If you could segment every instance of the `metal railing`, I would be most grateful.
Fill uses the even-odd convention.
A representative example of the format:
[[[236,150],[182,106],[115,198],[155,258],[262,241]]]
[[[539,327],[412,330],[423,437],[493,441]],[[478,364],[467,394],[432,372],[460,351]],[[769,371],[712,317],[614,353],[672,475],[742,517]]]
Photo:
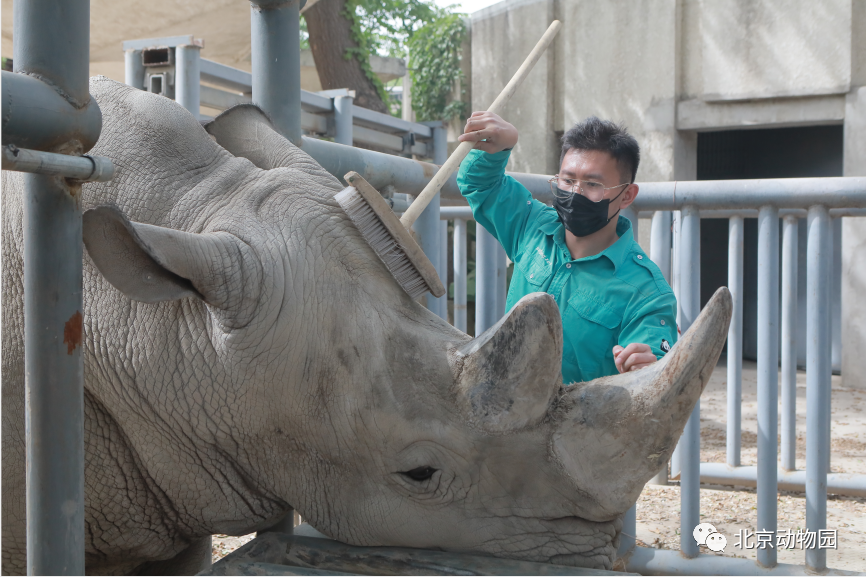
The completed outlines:
[[[620,552],[629,559],[627,569],[643,573],[682,571],[693,574],[790,572],[801,567],[777,564],[776,547],[758,549],[758,563],[701,554],[691,532],[700,522],[699,483],[757,486],[758,530],[776,532],[778,490],[806,491],[806,529],[817,533],[826,529],[827,493],[866,497],[866,475],[829,474],[830,434],[830,264],[832,260],[832,218],[866,215],[866,178],[799,179],[676,182],[643,184],[634,208],[623,213],[633,222],[637,239],[637,216],[652,217],[651,257],[672,284],[679,302],[679,326],[684,333],[700,313],[700,218],[729,218],[729,285],[735,305],[728,338],[726,463],[700,463],[700,401],[696,405],[672,459],[672,473],[681,479],[681,552],[635,547],[636,509],[627,513]],[[758,217],[758,466],[746,467],[740,465],[742,360],[744,218]],[[796,330],[798,219],[807,218],[807,384],[806,471],[795,471]],[[478,226],[476,250],[476,335],[495,323],[504,312],[504,275],[499,279],[495,273],[505,260],[485,239],[491,235]],[[441,207],[440,218],[454,221],[454,325],[466,331],[465,317],[458,317],[458,311],[465,310],[466,222],[473,218],[469,207]],[[551,201],[542,175],[514,175],[524,182],[537,199]],[[826,549],[806,549],[805,564],[810,571],[826,570]],[[777,444],[779,383],[778,379],[780,338],[782,407],[781,460]],[[666,481],[667,467],[656,480]]]
[[[125,53],[125,82],[130,86],[172,97],[198,117],[206,119],[199,111],[202,106],[222,111],[236,105],[252,102],[253,74],[199,57],[203,41],[190,35],[126,41],[122,45]],[[396,117],[353,105],[354,91],[339,89],[319,92],[300,91],[300,129],[312,136],[333,138],[334,142],[350,146],[356,143],[379,148],[396,154],[434,158],[434,129],[442,124],[410,122]]]

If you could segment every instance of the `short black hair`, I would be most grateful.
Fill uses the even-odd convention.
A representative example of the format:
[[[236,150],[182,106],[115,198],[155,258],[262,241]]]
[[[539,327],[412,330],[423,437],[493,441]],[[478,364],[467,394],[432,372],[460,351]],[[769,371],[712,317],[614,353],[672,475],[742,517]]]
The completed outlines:
[[[576,124],[563,135],[560,162],[560,167],[565,155],[570,149],[587,150],[597,150],[609,153],[617,162],[621,175],[625,178],[630,178],[629,182],[634,183],[640,159],[640,150],[636,139],[628,133],[626,128],[613,122],[592,116]]]

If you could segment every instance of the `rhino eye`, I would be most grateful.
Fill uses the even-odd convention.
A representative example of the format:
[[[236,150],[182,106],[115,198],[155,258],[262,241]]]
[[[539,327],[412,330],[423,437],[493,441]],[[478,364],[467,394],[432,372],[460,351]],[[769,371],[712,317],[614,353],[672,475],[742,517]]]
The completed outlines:
[[[406,476],[415,481],[419,482],[428,480],[437,470],[429,466],[421,466],[423,467],[418,467],[409,471],[401,472],[402,475]]]

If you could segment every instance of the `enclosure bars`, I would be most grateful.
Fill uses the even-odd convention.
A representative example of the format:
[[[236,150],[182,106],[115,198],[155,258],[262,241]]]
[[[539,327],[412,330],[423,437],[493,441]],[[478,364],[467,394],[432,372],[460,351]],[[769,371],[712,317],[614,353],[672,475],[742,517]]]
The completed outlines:
[[[24,257],[25,373],[27,572],[32,575],[79,575],[84,573],[84,486],[82,325],[82,224],[80,206],[80,183],[74,184],[56,176],[24,174]],[[82,122],[78,133],[61,124],[52,129],[38,122],[32,124],[32,130],[43,130],[44,141],[29,143],[33,148],[79,155],[94,145],[100,131],[101,117],[89,94],[89,0],[72,0],[59,4],[51,0],[23,0],[16,3],[14,13],[14,72],[36,74],[45,81],[33,79],[33,99],[47,93],[60,99],[50,109],[30,110],[31,114]],[[21,145],[34,136],[27,121],[10,132],[7,120],[20,112],[3,98],[4,142]],[[3,72],[4,92],[9,79],[18,75]],[[26,116],[28,104],[24,102],[19,111]]]

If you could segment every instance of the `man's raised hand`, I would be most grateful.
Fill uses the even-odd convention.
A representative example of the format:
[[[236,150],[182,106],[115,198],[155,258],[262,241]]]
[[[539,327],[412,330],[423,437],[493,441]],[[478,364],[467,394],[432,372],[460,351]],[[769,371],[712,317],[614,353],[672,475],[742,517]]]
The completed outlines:
[[[494,113],[483,111],[474,112],[466,123],[463,134],[457,138],[462,142],[468,141],[477,142],[475,148],[492,154],[507,149],[513,148],[518,139],[518,133],[514,126],[505,121],[501,117]]]

